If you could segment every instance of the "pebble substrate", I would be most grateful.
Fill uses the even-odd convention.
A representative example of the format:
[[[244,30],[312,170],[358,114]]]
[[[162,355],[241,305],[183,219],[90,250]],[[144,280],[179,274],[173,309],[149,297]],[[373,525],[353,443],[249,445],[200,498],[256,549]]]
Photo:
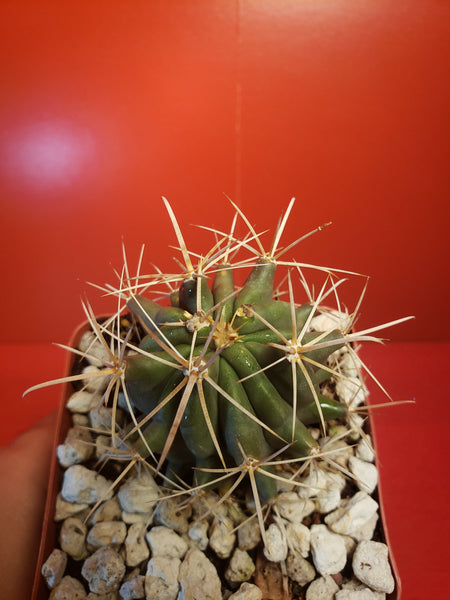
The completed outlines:
[[[241,490],[225,502],[218,504],[219,496],[206,490],[195,494],[167,498],[170,493],[142,462],[138,462],[114,485],[131,461],[124,456],[111,456],[112,408],[104,406],[102,398],[108,380],[88,379],[69,399],[67,406],[72,416],[72,426],[56,453],[63,472],[62,487],[57,499],[54,518],[58,525],[57,545],[42,567],[42,574],[49,589],[49,600],[128,600],[137,599],[158,600],[278,600],[295,599],[318,600],[383,600],[395,590],[395,583],[382,533],[377,496],[378,473],[369,433],[362,436],[363,418],[351,410],[365,403],[368,394],[361,376],[361,366],[355,354],[344,348],[330,356],[330,363],[344,375],[326,392],[345,403],[349,409],[349,420],[328,422],[326,436],[322,437],[319,429],[311,428],[328,460],[312,460],[295,479],[303,485],[297,486],[288,480],[293,471],[278,470],[287,481],[279,484],[279,496],[265,512],[266,547],[262,545],[258,519],[247,519],[254,511],[253,497]],[[310,324],[318,332],[336,325],[336,314],[323,314]],[[97,358],[84,368],[87,372],[101,368],[104,348],[98,344]],[[79,342],[83,352],[89,344],[91,355],[96,352],[90,331]],[[123,405],[115,419],[123,425],[129,417]]]

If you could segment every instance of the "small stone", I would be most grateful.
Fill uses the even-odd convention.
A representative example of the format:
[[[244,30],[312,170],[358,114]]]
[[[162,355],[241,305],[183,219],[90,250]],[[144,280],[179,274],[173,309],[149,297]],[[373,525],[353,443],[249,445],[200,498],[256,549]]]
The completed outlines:
[[[352,565],[355,576],[363,583],[375,591],[389,593],[394,592],[395,584],[388,558],[388,548],[384,543],[365,540],[359,543],[353,556]]]
[[[222,598],[221,591],[221,582],[215,567],[205,554],[195,548],[191,548],[187,553],[181,565],[179,575],[180,588],[180,593],[177,600],[217,600]]]
[[[306,592],[306,600],[335,600],[335,595],[339,588],[335,581],[329,574],[325,576],[320,578],[313,581],[309,586]]]
[[[224,503],[218,504],[219,500],[218,495],[211,492],[201,492],[194,495],[191,502],[192,514],[196,519],[207,519],[208,521],[212,521],[214,517],[219,518],[227,516],[227,509]]]
[[[137,523],[142,523],[148,526],[151,524],[153,517],[152,513],[129,513],[125,511],[122,511],[121,516],[122,519],[127,525]]]
[[[187,533],[189,526],[189,518],[192,513],[192,509],[190,505],[181,506],[178,498],[174,497],[174,498],[165,499],[158,504],[154,515],[155,521],[162,525],[174,530],[179,533]]]
[[[316,569],[322,575],[330,575],[338,573],[345,567],[347,556],[344,542],[340,536],[332,532],[324,525],[313,525],[311,528],[311,552]]]
[[[125,523],[118,521],[100,521],[93,526],[90,530],[87,537],[87,542],[90,547],[96,549],[103,546],[111,546],[117,549],[125,540],[127,533],[127,529]]]
[[[66,405],[67,409],[73,413],[77,413],[86,414],[91,410],[93,404],[98,404],[100,396],[94,396],[92,392],[89,392],[85,390],[80,390],[73,393],[68,400]]]
[[[355,453],[358,458],[367,462],[374,462],[375,454],[372,443],[371,436],[366,434],[358,443],[356,449]]]
[[[251,550],[256,547],[259,543],[261,539],[261,534],[259,524],[256,518],[248,520],[241,525],[237,531],[238,537],[238,545],[240,549],[246,551]]]
[[[211,526],[209,543],[211,548],[212,548],[219,558],[228,558],[232,552],[235,544],[236,536],[233,531],[234,527],[232,520],[227,517],[214,520]]]
[[[67,564],[67,553],[59,549],[55,548],[51,553],[45,562],[42,567],[41,572],[46,582],[47,586],[51,589],[55,588],[62,580]]]
[[[330,310],[314,317],[313,318],[310,325],[313,330],[320,332],[327,332],[336,329],[346,330],[346,329],[350,323],[350,316],[346,313],[335,310]]]
[[[225,577],[231,584],[241,583],[249,580],[255,570],[255,565],[249,554],[245,551],[236,548],[231,558],[225,573]]]
[[[145,593],[147,600],[176,600],[178,596],[178,592],[179,588],[178,579],[180,568],[180,560],[176,558],[164,556],[155,556],[148,562],[145,580]]]
[[[58,460],[61,466],[66,468],[72,465],[79,464],[89,459],[93,455],[94,449],[91,433],[86,429],[78,426],[69,429],[63,444],[58,445],[56,452]]]
[[[357,544],[357,539],[356,541],[353,537],[341,534],[339,534],[344,541],[345,546],[346,550],[347,556],[352,556]]]
[[[289,553],[286,562],[287,575],[294,581],[296,581],[299,585],[304,586],[315,578],[316,574],[314,566],[299,554]]]
[[[372,590],[358,580],[354,576],[350,580],[344,581],[341,585],[341,589],[350,591],[355,592],[365,592],[370,591],[371,595],[369,600],[386,600],[386,594],[383,592],[377,592]],[[353,596],[353,600],[358,600],[358,597]]]
[[[82,519],[89,509],[89,505],[85,503],[80,503],[68,502],[62,498],[61,493],[57,494],[56,502],[54,520],[58,522],[62,521],[69,517],[73,516],[77,516]]]
[[[84,428],[88,428],[90,425],[90,421],[87,415],[79,413],[73,413],[72,416],[72,422],[73,426],[79,426]]]
[[[339,378],[336,383],[336,393],[342,402],[343,402],[350,408],[354,408],[365,402],[367,395],[367,390],[362,381],[357,377],[350,377],[348,378]]]
[[[209,542],[208,535],[208,531],[209,525],[206,520],[201,520],[195,522],[189,527],[188,534],[189,539],[202,551],[206,550]]]
[[[286,534],[288,547],[290,552],[297,554],[305,558],[309,555],[310,549],[310,529],[302,523],[287,523],[286,528]]]
[[[145,576],[139,575],[135,577],[124,582],[120,588],[120,598],[123,600],[139,600],[145,597],[144,583],[145,585]]]
[[[101,434],[96,437],[95,442],[95,452],[96,458],[101,459],[105,456],[111,453],[111,437],[106,435],[101,435]]]
[[[100,505],[94,512],[89,519],[89,525],[92,526],[96,523],[106,521],[117,521],[121,520],[121,509],[118,501],[116,496],[115,496]]]
[[[352,377],[357,378],[361,371],[362,365],[361,361],[358,356],[355,352],[344,352],[342,356],[339,361],[339,369],[342,374],[346,377]]]
[[[87,596],[84,586],[76,579],[70,576],[65,576],[57,586],[52,591],[49,596],[49,600],[86,600]]]
[[[106,594],[118,590],[126,571],[126,567],[122,558],[113,548],[106,546],[99,549],[93,554],[85,560],[81,571],[83,576],[89,584],[90,591],[97,594]]]
[[[65,470],[61,494],[63,499],[69,502],[93,504],[99,501],[108,499],[112,497],[112,483],[100,474],[81,465],[74,465]]]
[[[87,331],[82,336],[79,342],[78,348],[85,353],[86,360],[92,365],[100,368],[111,361],[110,353],[103,343],[96,337],[95,333],[91,331]]]
[[[134,523],[129,527],[127,536],[125,542],[125,561],[127,566],[132,567],[136,566],[148,559],[150,555],[150,551],[145,540],[146,526],[144,523]]]
[[[365,461],[355,456],[350,458],[349,463],[349,469],[355,477],[357,481],[357,485],[359,489],[368,493],[371,495],[377,486],[378,480],[378,472],[377,468],[374,464]]]
[[[61,549],[77,561],[84,559],[88,556],[88,552],[86,548],[86,543],[87,528],[79,518],[75,517],[69,517],[63,521],[61,528],[59,537]]]
[[[350,499],[342,502],[340,507],[325,517],[325,522],[331,530],[337,533],[347,535],[354,537],[357,533],[376,513],[378,509],[378,503],[364,491],[359,491]]]
[[[166,556],[172,558],[182,559],[188,550],[188,543],[174,531],[164,526],[154,526],[146,535],[146,539],[151,549],[153,557],[158,556]]]
[[[379,517],[378,512],[371,516],[360,528],[354,530],[352,534],[352,538],[358,542],[365,540],[372,540],[374,533]]]
[[[313,512],[315,507],[313,502],[308,501],[307,497],[301,497],[297,492],[282,492],[277,496],[276,505],[281,516],[291,522],[300,522],[307,516]]]
[[[280,562],[286,559],[288,552],[287,542],[285,532],[275,523],[271,523],[266,531],[266,544],[264,548],[264,554],[267,559],[272,562]]]
[[[373,591],[366,587],[356,590],[341,590],[335,594],[335,600],[380,600],[378,593]],[[383,593],[383,599],[385,596]]]
[[[89,417],[91,426],[94,430],[99,431],[103,431],[110,432],[112,428],[113,419],[112,410],[113,409],[106,407],[101,403],[97,406],[94,406],[89,412]]]
[[[127,480],[121,487],[117,495],[120,505],[122,510],[129,513],[138,513],[148,515],[159,499],[161,495],[161,491],[150,474],[146,471],[142,471],[139,477],[133,477]]]
[[[89,365],[82,370],[83,375],[86,375],[83,379],[83,384],[86,391],[93,393],[99,393],[105,391],[111,376],[108,372],[108,369],[101,369],[93,365]]]
[[[228,600],[262,600],[263,595],[261,589],[255,585],[245,582],[241,584],[241,585],[237,591],[230,596],[229,596]]]

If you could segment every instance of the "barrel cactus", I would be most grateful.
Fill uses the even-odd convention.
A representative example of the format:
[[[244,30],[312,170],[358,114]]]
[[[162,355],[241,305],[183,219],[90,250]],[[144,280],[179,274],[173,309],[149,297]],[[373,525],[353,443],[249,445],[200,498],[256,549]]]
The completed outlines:
[[[269,249],[265,251],[259,235],[239,208],[234,205],[235,215],[229,232],[212,231],[215,244],[203,255],[188,251],[171,205],[163,199],[176,234],[182,259],[180,272],[175,274],[153,273],[130,276],[126,259],[116,287],[108,287],[108,291],[117,297],[118,307],[115,316],[98,322],[88,304],[85,309],[92,324],[92,343],[103,344],[105,356],[99,368],[72,376],[68,379],[107,378],[104,400],[115,408],[119,404],[131,415],[126,426],[112,426],[112,447],[129,450],[136,460],[144,460],[169,489],[193,490],[214,489],[227,498],[242,482],[251,489],[261,523],[261,505],[272,501],[276,496],[281,467],[320,456],[321,450],[310,426],[325,432],[325,421],[347,418],[352,410],[330,391],[339,379],[345,377],[330,357],[343,347],[353,356],[355,342],[379,339],[371,335],[378,330],[405,320],[401,319],[360,332],[352,331],[357,311],[343,318],[342,312],[323,309],[323,302],[337,296],[337,289],[342,281],[336,272],[324,267],[314,267],[323,273],[325,283],[315,298],[309,292],[305,300],[297,300],[298,281],[308,290],[303,271],[307,265],[285,258],[303,237],[280,249],[280,241],[294,203],[293,199],[279,222]],[[234,233],[239,219],[248,232],[241,238]],[[314,325],[323,318],[334,325],[322,327]],[[90,356],[89,343],[83,354]]]

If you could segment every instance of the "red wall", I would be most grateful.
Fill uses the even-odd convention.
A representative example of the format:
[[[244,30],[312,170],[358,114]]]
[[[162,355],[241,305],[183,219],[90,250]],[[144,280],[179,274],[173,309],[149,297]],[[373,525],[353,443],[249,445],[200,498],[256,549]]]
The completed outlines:
[[[83,318],[79,297],[87,290],[94,308],[100,312],[113,307],[84,283],[114,281],[112,267],[120,268],[122,236],[133,263],[142,242],[146,242],[148,262],[171,267],[167,246],[175,242],[160,196],[168,196],[186,230],[190,222],[227,228],[232,212],[224,193],[240,204],[260,231],[274,223],[293,195],[298,199],[284,239],[286,243],[328,220],[334,225],[296,248],[296,259],[357,271],[371,276],[360,323],[361,327],[414,313],[416,320],[388,331],[388,338],[400,340],[449,340],[448,298],[449,86],[450,3],[431,0],[323,1],[267,0],[38,1],[3,1],[0,8],[0,53],[2,70],[0,104],[0,198],[2,211],[2,342],[66,342],[73,327]],[[186,235],[201,249],[196,231]]]

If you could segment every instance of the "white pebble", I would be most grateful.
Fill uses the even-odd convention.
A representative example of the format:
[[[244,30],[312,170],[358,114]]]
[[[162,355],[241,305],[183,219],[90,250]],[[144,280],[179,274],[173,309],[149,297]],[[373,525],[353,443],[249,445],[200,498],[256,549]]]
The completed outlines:
[[[357,593],[364,592],[365,596],[369,591],[371,596],[367,596],[367,600],[386,600],[386,594],[383,592],[377,592],[372,590],[358,580],[354,576],[350,579],[342,583],[341,588],[342,591],[349,591]],[[358,600],[358,596],[353,596],[351,600]],[[338,594],[336,597],[338,598]]]
[[[325,332],[337,329],[346,330],[350,322],[350,318],[348,314],[334,310],[331,310],[313,317],[310,325],[313,330],[320,332]]]
[[[145,539],[146,529],[146,525],[143,523],[133,523],[128,529],[128,533],[125,542],[125,561],[127,566],[134,567],[138,565],[149,558],[150,554],[150,551]]]
[[[375,455],[372,443],[371,436],[366,434],[358,443],[356,449],[355,453],[358,458],[367,462],[374,462]]]
[[[322,575],[330,575],[338,573],[343,569],[346,563],[347,557],[345,545],[343,539],[338,535],[332,532],[324,525],[313,525],[311,528],[311,552],[316,569]]]
[[[159,503],[156,509],[154,517],[159,524],[175,530],[177,533],[187,533],[189,526],[188,520],[192,513],[192,507],[188,504],[180,507],[180,502],[178,498],[174,497],[174,498],[165,499]]]
[[[63,521],[65,519],[72,516],[77,516],[82,519],[85,513],[86,515],[89,507],[88,503],[80,503],[68,502],[62,498],[61,493],[59,493],[56,498],[55,512],[54,519],[57,522]]]
[[[211,525],[209,545],[212,548],[219,558],[228,558],[231,554],[235,545],[236,535],[233,531],[234,527],[232,520],[227,517],[219,519],[214,519],[213,524]]]
[[[112,428],[113,420],[112,409],[101,404],[94,407],[89,411],[89,417],[91,426],[93,430],[100,431],[104,431],[111,432]],[[121,413],[116,413],[116,417]]]
[[[84,462],[90,458],[94,452],[94,448],[91,434],[87,429],[77,426],[69,429],[63,444],[59,444],[56,451],[57,457],[59,462],[62,467],[66,468],[72,465]]]
[[[305,558],[309,555],[310,549],[310,529],[302,523],[287,523],[286,528],[286,535],[289,551]]]
[[[379,600],[379,594],[366,587],[356,590],[348,590],[344,589],[337,592],[335,596],[335,600]],[[383,593],[383,599],[386,597]]]
[[[303,519],[314,511],[314,503],[309,501],[307,497],[300,497],[298,493],[293,491],[291,492],[283,492],[278,495],[276,499],[276,505],[281,516],[291,522],[298,523],[302,521]],[[304,488],[299,488],[303,490]]]
[[[259,587],[253,584],[247,583],[249,582],[245,582],[241,584],[238,590],[230,596],[229,596],[228,600],[262,600],[262,592]]]
[[[266,540],[266,544],[264,548],[264,554],[267,559],[272,562],[280,562],[286,559],[288,552],[288,547],[285,532],[275,523],[271,523],[265,533]]]
[[[368,494],[372,494],[377,487],[378,479],[378,472],[377,468],[373,463],[367,462],[355,456],[350,458],[349,463],[349,468],[353,475],[355,476],[357,485],[359,489],[368,493]]]
[[[91,592],[98,594],[107,594],[118,590],[126,571],[126,567],[122,558],[113,548],[106,546],[99,549],[87,559],[85,561],[82,568],[82,574],[88,583]]]
[[[121,509],[116,496],[102,503],[94,512],[90,517],[88,523],[91,526],[98,522],[105,521],[117,521],[121,520]]]
[[[261,539],[261,535],[260,528],[259,524],[256,518],[248,520],[239,526],[238,532],[238,545],[241,550],[251,550],[256,547],[259,543]]]
[[[150,474],[146,471],[142,471],[139,476],[133,477],[127,480],[121,487],[117,495],[122,510],[128,513],[132,513],[149,514],[161,495],[161,491]]]
[[[233,553],[225,573],[225,577],[231,584],[241,583],[250,579],[255,570],[255,565],[252,559],[248,553],[237,548],[236,548]]]
[[[120,588],[120,596],[121,600],[136,600],[145,598],[145,589],[144,591],[145,576],[141,575],[138,575],[124,582]]]
[[[345,479],[340,473],[326,472],[322,469],[318,468],[309,473],[304,482],[308,487],[301,487],[298,493],[300,497],[315,497],[317,510],[322,513],[330,512],[338,507],[341,499],[341,492],[344,488],[346,484]],[[347,447],[344,443],[345,453],[347,453]]]
[[[111,357],[110,353],[103,343],[100,341],[92,331],[87,331],[82,336],[79,342],[78,348],[85,353],[85,357],[88,362],[94,366],[101,367],[111,362]]]
[[[337,533],[347,535],[354,537],[362,527],[368,523],[374,516],[378,509],[378,503],[364,491],[359,491],[350,499],[342,502],[340,507],[325,517],[325,522],[331,530]]]
[[[95,405],[99,403],[100,396],[94,396],[92,392],[89,392],[85,390],[80,390],[73,393],[68,400],[66,405],[67,409],[73,413],[77,413],[86,414],[91,410],[93,404]]]
[[[76,579],[70,576],[65,576],[61,581],[51,593],[48,600],[84,600],[87,598],[85,590],[83,585]]]
[[[61,494],[63,499],[68,502],[94,504],[99,501],[108,499],[112,497],[111,482],[100,474],[81,465],[72,465],[65,471],[64,476]]]
[[[306,600],[335,600],[335,595],[339,588],[336,583],[330,575],[325,576],[315,580],[311,583],[307,589],[306,594]]]
[[[179,535],[174,531],[164,526],[154,526],[146,535],[146,539],[152,551],[152,557],[159,556],[166,556],[170,558],[175,558],[182,559],[186,553],[188,548],[187,542]]]
[[[125,523],[118,521],[100,521],[93,526],[90,530],[87,537],[87,542],[90,547],[96,549],[100,547],[110,545],[117,549],[125,540],[127,533],[127,529]]]
[[[199,550],[195,548],[191,548],[187,553],[184,560],[181,565],[179,573],[180,591],[177,600],[217,600],[222,598],[221,589],[221,582],[216,569],[210,560]]]
[[[62,580],[67,564],[67,554],[63,551],[57,548],[55,548],[51,553],[45,562],[42,567],[41,572],[46,582],[47,586],[51,589],[55,588]]]
[[[87,528],[81,520],[75,517],[68,517],[62,524],[59,537],[61,549],[77,561],[86,558],[88,555],[85,542],[86,542]]]
[[[362,365],[361,361],[358,356],[355,352],[345,352],[340,359],[338,364],[339,370],[345,377],[352,377],[357,378],[360,373]]]
[[[106,390],[106,388],[110,380],[111,376],[108,369],[101,369],[93,365],[89,365],[82,370],[82,374],[85,376],[82,381],[85,390],[92,393],[100,393]]]
[[[304,586],[315,578],[316,574],[314,566],[303,557],[297,554],[289,553],[286,562],[287,575],[294,581],[296,581],[299,585]]]
[[[180,560],[176,558],[164,556],[155,556],[148,562],[145,580],[145,592],[147,600],[177,600],[179,588],[178,580],[180,565]]]
[[[388,558],[388,548],[384,543],[366,540],[359,543],[353,556],[352,565],[355,576],[363,583],[372,589],[379,592],[390,593],[394,590],[395,584]]]
[[[367,390],[362,381],[356,377],[351,377],[349,378],[339,378],[336,383],[336,393],[341,401],[345,403],[348,408],[354,408],[364,403],[367,397]]]
[[[206,550],[209,542],[208,537],[208,531],[209,525],[206,520],[201,520],[195,522],[189,527],[188,534],[189,539],[194,542],[197,547],[202,551]]]

